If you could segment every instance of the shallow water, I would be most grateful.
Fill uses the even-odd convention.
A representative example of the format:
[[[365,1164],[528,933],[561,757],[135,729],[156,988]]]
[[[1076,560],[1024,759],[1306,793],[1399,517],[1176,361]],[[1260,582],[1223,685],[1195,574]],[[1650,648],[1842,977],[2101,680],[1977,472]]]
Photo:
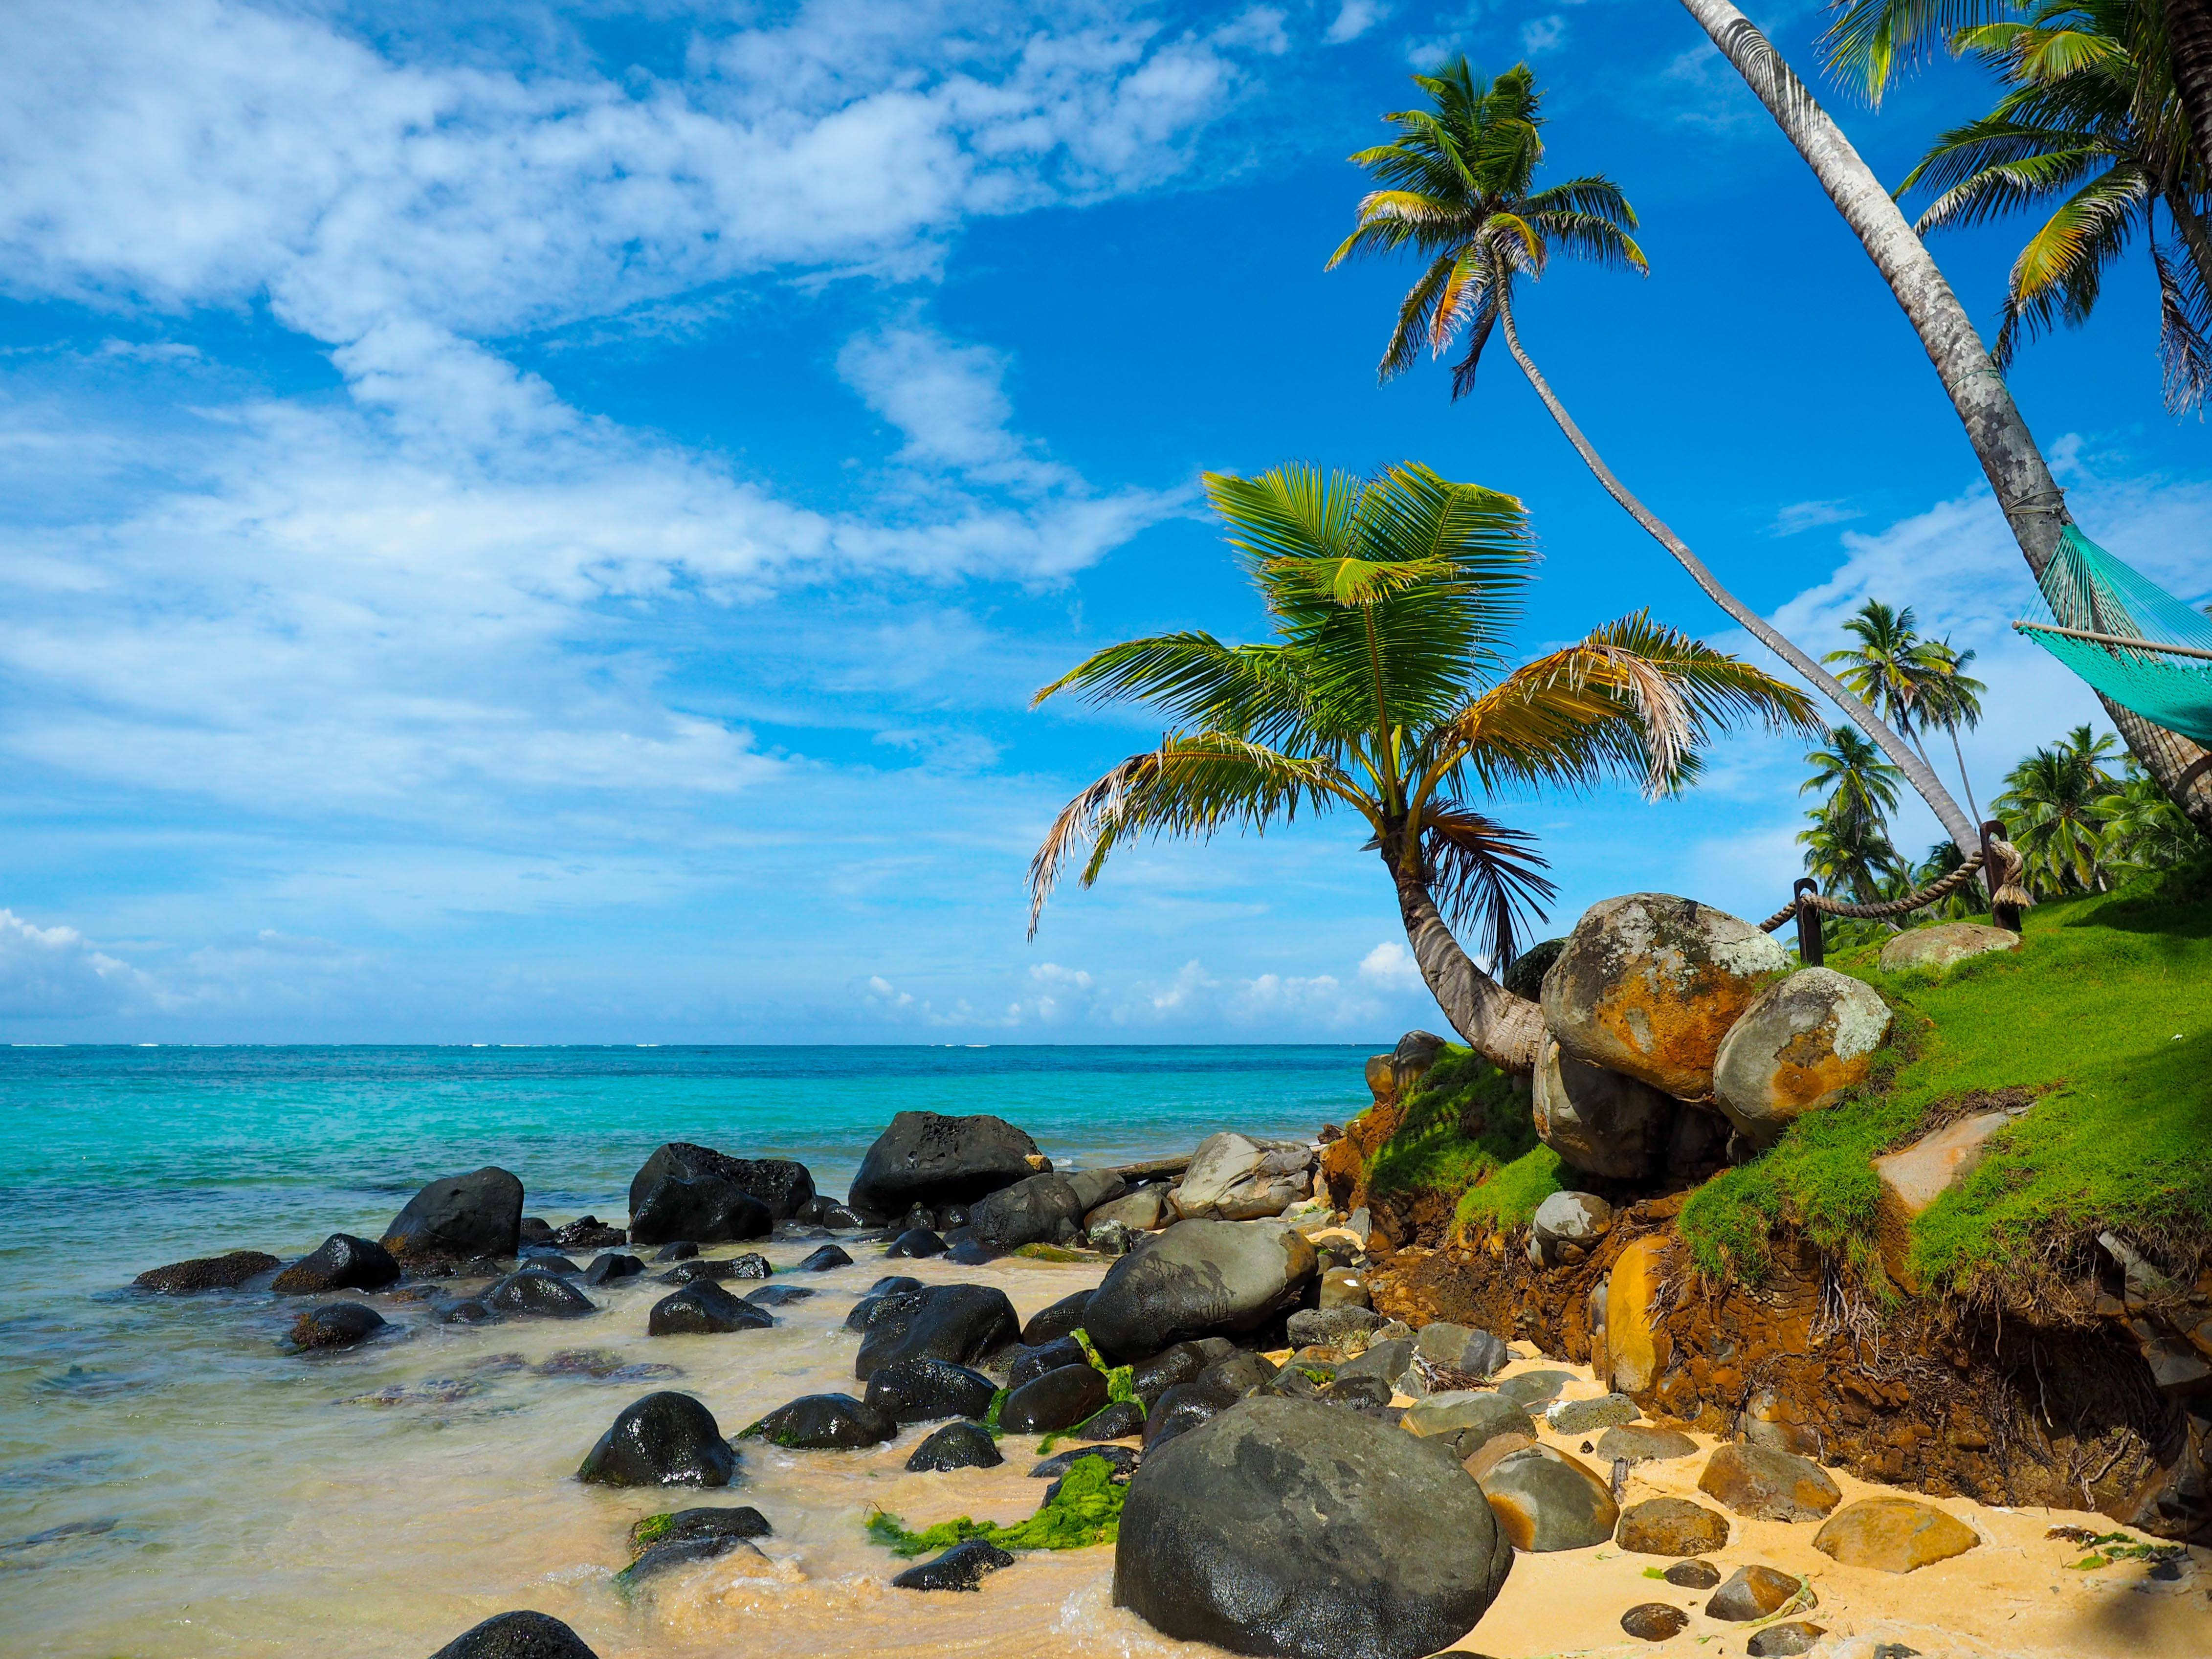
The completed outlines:
[[[995,1110],[1022,1122],[1054,1156],[1091,1164],[1187,1147],[1214,1127],[1304,1134],[1363,1100],[1359,1048],[951,1050],[0,1050],[0,1200],[10,1221],[0,1284],[0,1630],[21,1654],[422,1656],[490,1613],[527,1605],[568,1619],[600,1654],[1029,1655],[1048,1630],[1053,1648],[1079,1656],[1207,1651],[1166,1643],[1108,1604],[1111,1549],[1030,1555],[967,1595],[890,1590],[898,1563],[866,1540],[865,1517],[878,1504],[920,1526],[962,1513],[1018,1520],[1042,1498],[1018,1438],[1000,1471],[909,1476],[902,1466],[926,1428],[864,1453],[791,1453],[746,1442],[743,1486],[696,1498],[588,1489],[571,1479],[578,1460],[623,1405],[659,1386],[682,1388],[708,1403],[727,1434],[798,1394],[856,1388],[844,1313],[882,1272],[1000,1284],[1025,1316],[1095,1277],[1096,1270],[1018,1261],[981,1269],[881,1261],[869,1246],[852,1267],[791,1279],[821,1293],[778,1310],[775,1330],[648,1340],[645,1310],[666,1288],[647,1280],[589,1291],[600,1310],[585,1320],[447,1328],[391,1295],[364,1297],[398,1328],[360,1352],[313,1359],[284,1355],[279,1340],[301,1304],[257,1294],[149,1297],[123,1287],[143,1267],[240,1247],[296,1256],[336,1230],[377,1235],[410,1191],[431,1176],[495,1161],[523,1176],[529,1212],[558,1222],[588,1211],[620,1224],[629,1176],[653,1146],[670,1138],[806,1160],[824,1190],[841,1191],[866,1144],[896,1109]],[[632,1520],[689,1501],[754,1504],[775,1526],[766,1576],[738,1557],[671,1574],[627,1598],[611,1585]],[[581,1348],[610,1376],[539,1371],[556,1353]],[[811,1239],[767,1247],[780,1269],[816,1248]],[[635,1365],[677,1366],[672,1381],[623,1371]]]

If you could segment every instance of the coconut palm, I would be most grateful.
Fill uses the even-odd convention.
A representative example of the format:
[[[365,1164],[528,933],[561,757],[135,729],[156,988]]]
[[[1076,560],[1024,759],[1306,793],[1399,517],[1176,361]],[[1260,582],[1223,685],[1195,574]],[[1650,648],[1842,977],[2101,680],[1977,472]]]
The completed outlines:
[[[1208,495],[1267,604],[1275,638],[1232,646],[1195,630],[1133,640],[1102,650],[1037,693],[1037,702],[1072,691],[1096,702],[1135,702],[1157,710],[1169,728],[1157,746],[1127,758],[1072,799],[1049,829],[1030,867],[1032,921],[1072,861],[1089,886],[1116,846],[1146,836],[1205,839],[1231,827],[1259,832],[1304,813],[1349,811],[1363,821],[1395,890],[1407,935],[1427,985],[1455,1029],[1498,1066],[1527,1072],[1543,1030],[1537,1006],[1506,991],[1461,948],[1451,926],[1479,926],[1481,949],[1501,973],[1521,942],[1524,918],[1553,892],[1530,837],[1483,810],[1495,794],[1632,776],[1654,795],[1675,790],[1694,775],[1699,750],[1720,729],[1751,719],[1795,730],[1811,724],[1804,693],[1637,612],[1508,672],[1503,657],[1533,556],[1523,507],[1515,498],[1405,464],[1370,479],[1290,465],[1255,478],[1208,474]]]
[[[1905,866],[1879,818],[1863,816],[1832,802],[1811,815],[1811,823],[1796,837],[1805,850],[1804,868],[1819,879],[1825,892],[1848,891],[1856,903],[1873,903],[1882,896],[1887,884]]]
[[[1871,170],[1769,40],[1730,0],[1682,0],[1683,4],[1801,154],[1893,291],[1940,377],[2030,570],[2039,577],[2055,554],[2071,515],[2033,435],[1948,282]],[[2131,751],[2203,834],[2212,835],[2212,769],[2192,775],[2191,769],[2206,751],[2194,742],[2100,698]],[[1943,5],[1948,0],[1902,0],[1902,3]]]
[[[2139,237],[2148,248],[2160,299],[2160,337],[2168,407],[2179,414],[2199,404],[2212,385],[2212,242],[2200,216],[2205,172],[2190,151],[2186,120],[2169,89],[2146,99],[2143,71],[2130,46],[2145,0],[2040,0],[2024,21],[1992,22],[1954,32],[1950,47],[1990,65],[2008,89],[1990,114],[1943,133],[1903,185],[1935,193],[1914,228],[1922,232],[2051,208],[2013,265],[1992,356],[2000,368],[2009,366],[2022,337],[2087,321],[2100,298],[2106,278]],[[2162,240],[2161,217],[2174,234],[2172,245]]]
[[[2126,759],[2124,779],[2109,793],[2099,798],[2094,805],[2103,819],[2102,838],[2112,863],[2134,870],[2168,869],[2203,853],[2203,843],[2187,821],[2131,757]]]
[[[1913,608],[1895,609],[1870,599],[1843,626],[1857,643],[1826,654],[1824,661],[1840,666],[1839,678],[1859,697],[1880,709],[1888,724],[1910,739],[1932,770],[1934,763],[1924,735],[1932,726],[1950,730],[1961,779],[1977,823],[1980,819],[1957,738],[1957,726],[1978,724],[1983,684],[1963,673],[1974,653],[1959,653],[1947,642],[1925,639],[1917,633]]]
[[[1966,672],[1978,653],[1970,648],[1960,652],[1946,639],[1923,642],[1923,649],[1932,674],[1921,685],[1918,694],[1921,730],[1932,724],[1946,731],[1953,742],[1955,761],[1970,810],[1978,823],[1982,816],[1974,797],[1959,734],[1961,726],[1970,729],[1978,726],[1982,713],[1980,698],[1987,685]]]
[[[1975,844],[1975,832],[1929,766],[1831,674],[1721,583],[1681,538],[1620,483],[1572,419],[1522,342],[1514,307],[1516,285],[1541,277],[1554,251],[1613,268],[1646,270],[1646,258],[1629,234],[1638,223],[1632,209],[1615,183],[1593,173],[1539,191],[1534,179],[1543,156],[1541,96],[1525,64],[1486,82],[1461,58],[1413,82],[1428,98],[1427,106],[1386,114],[1400,137],[1350,157],[1379,185],[1359,202],[1355,228],[1330,256],[1328,269],[1352,257],[1413,251],[1427,258],[1402,301],[1378,372],[1385,381],[1413,365],[1424,349],[1441,358],[1465,337],[1465,351],[1452,371],[1455,398],[1471,390],[1482,352],[1495,329],[1559,428],[1601,485],[1723,611],[1809,681],[1889,754],[1962,847]]]
[[[1800,793],[1825,790],[1826,798],[1819,815],[1833,818],[1862,820],[1880,830],[1898,805],[1899,771],[1885,759],[1879,750],[1852,728],[1838,726],[1828,732],[1828,747],[1813,750],[1804,757],[1814,771],[1801,787]]]
[[[2038,749],[2009,772],[1996,806],[2007,820],[2010,837],[2024,856],[2026,878],[2039,891],[2103,890],[2106,885],[2105,830],[2107,815],[2100,805],[2109,780],[2100,769],[2099,750],[2085,726],[2055,745]]]

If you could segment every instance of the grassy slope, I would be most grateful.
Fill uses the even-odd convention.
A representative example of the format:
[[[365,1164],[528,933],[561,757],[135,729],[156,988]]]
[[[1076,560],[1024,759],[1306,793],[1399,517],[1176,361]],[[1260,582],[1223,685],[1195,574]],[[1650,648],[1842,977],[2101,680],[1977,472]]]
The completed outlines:
[[[1478,1218],[1504,1227],[1524,1224],[1546,1195],[1559,1189],[1557,1156],[1536,1140],[1525,1091],[1467,1048],[1448,1046],[1409,1100],[1398,1132],[1376,1152],[1369,1166],[1369,1188],[1377,1194],[1436,1191],[1455,1200],[1457,1228]]]
[[[2037,1262],[2109,1226],[2142,1241],[2194,1246],[2212,1237],[2212,876],[2202,869],[2142,880],[2115,894],[2052,903],[2029,912],[2023,951],[1965,963],[1945,978],[1881,974],[1874,947],[1839,953],[1829,964],[1875,985],[1899,1012],[1897,1030],[1870,1082],[1841,1103],[1799,1121],[1765,1157],[1709,1182],[1686,1206],[1680,1225],[1705,1271],[1758,1276],[1771,1226],[1788,1218],[1824,1246],[1871,1267],[1876,1182],[1869,1159],[1906,1142],[1965,1094],[2025,1087],[2044,1091],[2024,1121],[2001,1134],[1976,1174],[1921,1218],[1912,1235],[1913,1266],[1929,1288],[1963,1290],[1994,1279],[2032,1275]]]

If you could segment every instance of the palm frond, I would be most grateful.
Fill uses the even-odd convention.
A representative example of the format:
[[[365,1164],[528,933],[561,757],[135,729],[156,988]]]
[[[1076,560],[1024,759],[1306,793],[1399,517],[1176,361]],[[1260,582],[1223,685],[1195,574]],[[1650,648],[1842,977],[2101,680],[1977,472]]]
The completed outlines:
[[[1829,70],[1877,106],[1898,71],[1919,61],[1958,30],[1995,20],[2008,9],[2003,0],[1838,0],[1831,6],[1834,15],[1823,38],[1823,55]]]
[[[1501,966],[1519,955],[1523,926],[1542,919],[1546,907],[1556,896],[1557,885],[1542,873],[1549,865],[1534,849],[1534,837],[1454,800],[1433,801],[1425,817],[1423,856],[1440,913],[1456,932],[1471,926],[1493,963]]]

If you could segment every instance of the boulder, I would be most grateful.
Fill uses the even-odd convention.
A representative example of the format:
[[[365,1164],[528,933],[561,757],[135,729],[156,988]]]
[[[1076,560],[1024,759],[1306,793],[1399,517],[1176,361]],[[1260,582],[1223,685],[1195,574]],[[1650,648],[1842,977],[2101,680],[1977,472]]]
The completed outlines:
[[[1533,1436],[1509,1430],[1493,1436],[1462,1461],[1464,1471],[1479,1482],[1486,1482],[1493,1468],[1512,1456],[1539,1447],[1540,1443]]]
[[[1480,1620],[1502,1588],[1513,1559],[1478,1486],[1413,1438],[1361,1413],[1304,1401],[1260,1398],[1240,1405],[1147,1452],[1128,1488],[1115,1546],[1114,1599],[1174,1639],[1211,1643],[1245,1654],[1297,1656],[1299,1659],[1415,1659],[1449,1645]],[[1449,1540],[1449,1546],[1409,1547],[1409,1540]]]
[[[891,1578],[893,1587],[916,1590],[979,1591],[981,1579],[990,1572],[1014,1565],[1015,1555],[981,1538],[971,1538],[956,1544],[929,1561],[909,1568]]]
[[[486,1291],[480,1299],[496,1314],[515,1316],[568,1319],[586,1316],[596,1311],[595,1305],[582,1292],[555,1273],[532,1268],[501,1278]]]
[[[1133,1365],[1132,1387],[1138,1399],[1150,1407],[1169,1387],[1193,1381],[1236,1352],[1234,1345],[1220,1338],[1177,1343]]]
[[[853,1265],[854,1259],[839,1246],[830,1244],[821,1246],[792,1267],[792,1272],[823,1272]]]
[[[1005,1364],[1007,1388],[1016,1389],[1050,1371],[1068,1366],[1089,1364],[1089,1358],[1081,1344],[1071,1336],[1058,1338],[1034,1348],[1024,1346],[1003,1351],[994,1363]]]
[[[1858,1500],[1838,1510],[1820,1528],[1813,1546],[1844,1565],[1902,1574],[1966,1553],[1981,1541],[1972,1529],[1949,1514],[1916,1498],[1886,1496]]]
[[[1168,1188],[1156,1183],[1139,1187],[1121,1196],[1105,1201],[1086,1212],[1083,1220],[1086,1230],[1110,1222],[1120,1224],[1140,1233],[1160,1227],[1164,1219]]]
[[[573,1274],[581,1272],[580,1266],[553,1247],[525,1245],[520,1253],[519,1267],[559,1274]]]
[[[1127,1447],[1086,1445],[1041,1460],[1030,1471],[1030,1478],[1056,1480],[1068,1473],[1079,1461],[1090,1456],[1098,1458],[1108,1463],[1115,1479],[1124,1482],[1139,1463],[1139,1455]]]
[[[1312,1346],[1334,1347],[1351,1337],[1371,1332],[1383,1322],[1380,1316],[1363,1305],[1336,1305],[1302,1310],[1290,1315],[1286,1322],[1287,1338],[1294,1349]]]
[[[1915,969],[1941,974],[1959,962],[1980,955],[2020,950],[2022,939],[2017,933],[1984,924],[1955,921],[1914,928],[1894,936],[1884,945],[1877,962],[1882,973],[1898,973]]]
[[[1553,1431],[1563,1436],[1584,1435],[1634,1422],[1643,1413],[1634,1401],[1624,1395],[1611,1394],[1595,1398],[1560,1401],[1550,1406],[1546,1413],[1547,1421]]]
[[[650,1516],[634,1524],[630,1536],[633,1549],[657,1542],[691,1541],[704,1538],[732,1537],[748,1540],[770,1535],[774,1528],[758,1510],[750,1506],[691,1508],[661,1516]]]
[[[1067,1172],[1065,1177],[1081,1206],[1086,1223],[1090,1212],[1124,1196],[1130,1190],[1126,1178],[1115,1170],[1078,1170]]]
[[[1787,971],[1788,959],[1778,942],[1741,919],[1689,899],[1644,892],[1602,901],[1583,915],[1543,981],[1542,1006],[1547,1026],[1567,1055],[1626,1075],[1676,1098],[1701,1101],[1712,1096],[1714,1061],[1723,1037],[1752,1001]]]
[[[913,1203],[968,1205],[1037,1172],[1030,1160],[1040,1153],[1030,1136],[1001,1118],[986,1115],[951,1116],[927,1112],[899,1112],[866,1152],[850,1188],[848,1203],[855,1212],[886,1216],[902,1214]]]
[[[787,1285],[767,1285],[745,1293],[744,1300],[763,1308],[772,1308],[809,1298],[817,1293],[810,1287]]]
[[[1840,1503],[1841,1491],[1822,1469],[1802,1457],[1759,1446],[1730,1443],[1716,1448],[1698,1480],[1698,1488],[1738,1515],[1767,1520],[1801,1522],[1823,1519]]]
[[[908,1425],[952,1418],[982,1418],[998,1390],[989,1377],[961,1365],[937,1358],[919,1358],[882,1367],[868,1380],[863,1403],[896,1424]]]
[[[770,1567],[766,1555],[745,1538],[732,1533],[717,1533],[682,1539],[668,1538],[647,1547],[628,1566],[615,1575],[614,1583],[626,1590],[665,1571],[737,1554],[744,1559],[732,1565],[763,1577]]]
[[[1507,1364],[1512,1357],[1504,1341],[1489,1333],[1448,1322],[1437,1321],[1421,1328],[1415,1342],[1416,1357],[1427,1369],[1453,1379],[1485,1379]]]
[[[337,1303],[319,1307],[300,1316],[295,1322],[288,1338],[295,1352],[354,1347],[386,1328],[386,1322],[374,1310],[359,1303]]]
[[[1219,1132],[1201,1141],[1172,1198],[1177,1215],[1185,1219],[1236,1221],[1275,1216],[1311,1190],[1315,1152],[1302,1141],[1259,1139],[1232,1132]]]
[[[1085,1313],[1094,1292],[1087,1289],[1072,1293],[1032,1316],[1023,1327],[1021,1339],[1024,1344],[1036,1347],[1066,1337],[1083,1324]]]
[[[697,1244],[694,1241],[678,1240],[664,1244],[658,1251],[653,1258],[656,1262],[680,1261],[696,1258],[698,1255]]]
[[[398,1212],[381,1241],[383,1248],[401,1260],[429,1258],[511,1257],[518,1253],[524,1194],[520,1179],[501,1168],[488,1166],[470,1174],[439,1179],[426,1185]]]
[[[1033,1175],[981,1198],[970,1206],[969,1225],[974,1240],[988,1249],[1010,1250],[1031,1243],[1064,1243],[1076,1237],[1085,1210],[1070,1181],[1056,1173]]]
[[[811,1174],[805,1164],[788,1159],[740,1159],[693,1143],[666,1143],[657,1149],[641,1167],[629,1185],[629,1206],[634,1213],[659,1180],[671,1176],[688,1182],[710,1176],[728,1183],[766,1206],[775,1221],[791,1220],[812,1206],[817,1196]]]
[[[1541,1047],[1531,1080],[1531,1115],[1539,1137],[1567,1164],[1587,1174],[1627,1180],[1644,1180],[1663,1164],[1679,1105],[1673,1098],[1638,1079],[1576,1058],[1547,1036]]]
[[[564,1249],[604,1250],[629,1242],[624,1230],[599,1222],[596,1216],[587,1215],[566,1224],[554,1231],[550,1242]]]
[[[576,1477],[586,1483],[624,1487],[674,1485],[719,1487],[731,1484],[738,1471],[737,1453],[722,1437],[712,1412],[695,1397],[662,1390],[645,1396],[625,1407],[585,1457]]]
[[[1560,1370],[1547,1370],[1526,1372],[1500,1381],[1496,1389],[1499,1395],[1532,1410],[1559,1398],[1565,1385],[1577,1380],[1572,1373]]]
[[[563,1621],[535,1611],[514,1611],[483,1621],[440,1649],[430,1659],[597,1659],[592,1651]]]
[[[656,1303],[648,1313],[647,1334],[651,1336],[719,1334],[771,1328],[775,1321],[766,1310],[708,1280],[697,1280]]]
[[[1140,1436],[1145,1430],[1148,1413],[1144,1405],[1136,1400],[1112,1402],[1078,1425],[1079,1437],[1089,1441],[1109,1441]]]
[[[1663,1575],[1665,1581],[1680,1588],[1697,1589],[1711,1589],[1722,1583],[1722,1575],[1710,1562],[1693,1559],[1679,1560],[1666,1569]]]
[[[1519,1434],[1533,1443],[1536,1427],[1526,1411],[1511,1400],[1492,1391],[1455,1391],[1430,1395],[1407,1407],[1399,1426],[1413,1435],[1440,1443],[1456,1461],[1465,1461],[1500,1434]],[[1351,1373],[1349,1366],[1339,1373],[1340,1381]]]
[[[1622,1514],[1615,1535],[1620,1549],[1632,1553],[1670,1557],[1699,1557],[1725,1548],[1731,1528],[1728,1519],[1718,1512],[1685,1498],[1661,1496],[1631,1505]],[[1701,1584],[1690,1584],[1690,1588],[1709,1588],[1718,1582],[1717,1574]]]
[[[877,1444],[894,1437],[897,1425],[862,1401],[847,1395],[832,1393],[803,1396],[775,1409],[743,1431],[741,1437],[759,1437],[787,1449],[855,1449]]]
[[[377,1290],[394,1282],[402,1275],[399,1265],[380,1243],[343,1233],[331,1235],[316,1250],[278,1273],[270,1287],[279,1294],[319,1294],[341,1290]]]
[[[1652,1316],[1652,1305],[1668,1266],[1667,1235],[1651,1234],[1632,1242],[1617,1257],[1607,1280],[1605,1344],[1612,1389],[1632,1395],[1649,1389],[1657,1378],[1671,1348],[1664,1329]]]
[[[665,1175],[647,1189],[630,1215],[629,1238],[641,1245],[678,1240],[708,1243],[768,1237],[775,1222],[767,1206],[730,1182],[709,1175],[690,1179]]]
[[[597,1256],[580,1275],[584,1283],[596,1287],[639,1276],[645,1272],[645,1263],[637,1256],[619,1253],[605,1253]]]
[[[1546,1446],[1535,1446],[1494,1464],[1480,1483],[1503,1532],[1516,1548],[1534,1553],[1593,1547],[1611,1540],[1620,1513],[1606,1480],[1574,1457]]]
[[[1795,1620],[1778,1623],[1759,1630],[1752,1636],[1745,1650],[1750,1659],[1788,1659],[1811,1653],[1826,1633],[1826,1628],[1808,1620]],[[1875,1648],[1875,1659],[1885,1659],[1883,1648]],[[1892,1649],[1893,1652],[1911,1650]]]
[[[969,1365],[1018,1339],[1018,1324],[1012,1304],[1003,1291],[993,1286],[958,1284],[929,1286],[884,1297],[867,1322],[854,1366],[854,1376],[864,1382],[884,1365],[909,1358],[933,1358]]]
[[[163,1295],[191,1294],[207,1291],[236,1289],[253,1279],[282,1267],[281,1259],[261,1251],[237,1250],[218,1256],[191,1259],[149,1269],[135,1277],[134,1288]]]
[[[1414,1359],[1415,1344],[1412,1338],[1375,1340],[1370,1339],[1369,1345],[1357,1358],[1340,1363],[1336,1370],[1339,1382],[1361,1377],[1371,1377],[1395,1388],[1404,1382],[1419,1383],[1419,1377],[1407,1376]]]
[[[926,1228],[908,1229],[899,1234],[884,1251],[885,1257],[921,1259],[945,1254],[947,1247],[944,1239],[933,1230]]]
[[[1073,1427],[1109,1404],[1109,1384],[1103,1374],[1085,1362],[1051,1370],[1010,1391],[1001,1407],[999,1421],[1000,1430],[1011,1433],[1045,1433]]]
[[[992,1433],[979,1422],[963,1419],[947,1423],[925,1437],[904,1466],[910,1472],[941,1472],[966,1468],[987,1468],[998,1467],[1005,1461]]]
[[[1609,1466],[1618,1460],[1632,1463],[1655,1461],[1670,1461],[1695,1455],[1698,1444],[1688,1436],[1678,1431],[1652,1427],[1615,1426],[1607,1428],[1597,1439],[1596,1454],[1601,1463]]]
[[[1832,1103],[1865,1078],[1893,1017],[1881,996],[1863,981],[1824,967],[1808,967],[1772,985],[1746,1008],[1721,1044],[1715,1063],[1713,1092],[1723,1112],[1753,1146],[1769,1146],[1799,1116]]]
[[[1364,1270],[1346,1267],[1328,1267],[1322,1273],[1319,1290],[1319,1308],[1324,1310],[1344,1309],[1366,1310],[1371,1306],[1371,1285]]]
[[[533,1245],[552,1246],[555,1243],[554,1231],[550,1224],[542,1218],[526,1216],[521,1218],[519,1228],[519,1243],[525,1249]]]
[[[1884,1263],[1890,1274],[1910,1291],[1920,1288],[1910,1261],[1911,1224],[1947,1193],[1963,1183],[1979,1166],[1987,1153],[1991,1136],[2014,1123],[2027,1108],[1976,1112],[1939,1127],[1899,1151],[1873,1159],[1873,1168],[1879,1182],[1880,1240]]]
[[[1230,1379],[1210,1372],[1193,1381],[1176,1383],[1164,1389],[1149,1407],[1143,1433],[1142,1448],[1149,1453],[1163,1444],[1212,1420],[1243,1398],[1246,1390]]]
[[[1738,1569],[1710,1599],[1705,1610],[1708,1617],[1734,1622],[1746,1622],[1769,1617],[1800,1598],[1802,1583],[1798,1577],[1763,1565],[1750,1565]],[[1806,1591],[1802,1605],[1813,1605],[1813,1597]]]
[[[1540,1001],[1543,978],[1565,946],[1566,939],[1557,938],[1535,942],[1513,957],[1500,979],[1501,985],[1511,994],[1529,1001]]]
[[[1550,1194],[1540,1204],[1531,1221],[1532,1233],[1547,1246],[1571,1243],[1587,1247],[1602,1237],[1612,1225],[1612,1206],[1604,1200],[1593,1194],[1564,1191]]]
[[[1632,1607],[1621,1616],[1620,1626],[1626,1634],[1650,1642],[1663,1642],[1681,1632],[1688,1625],[1689,1616],[1684,1610],[1666,1603],[1650,1602]]]
[[[1295,1231],[1262,1224],[1187,1219],[1167,1229],[1143,1250],[1123,1257],[1107,1273],[1086,1312],[1086,1330],[1103,1354],[1118,1363],[1151,1353],[1180,1340],[1212,1334],[1251,1331],[1297,1304],[1318,1268],[1313,1246]]]

